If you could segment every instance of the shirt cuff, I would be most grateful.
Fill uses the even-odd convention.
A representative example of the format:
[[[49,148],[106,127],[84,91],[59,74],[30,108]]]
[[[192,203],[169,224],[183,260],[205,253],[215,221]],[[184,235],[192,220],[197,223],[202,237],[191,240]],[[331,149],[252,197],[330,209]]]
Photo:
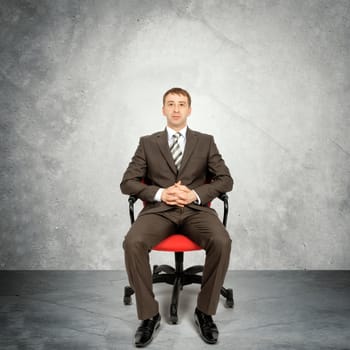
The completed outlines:
[[[192,190],[195,194],[197,198],[194,202],[194,204],[201,205],[201,201],[199,196],[198,195],[195,190]]]
[[[162,194],[164,190],[164,188],[159,188],[155,195],[154,200],[154,201],[159,202],[163,201],[161,199]]]

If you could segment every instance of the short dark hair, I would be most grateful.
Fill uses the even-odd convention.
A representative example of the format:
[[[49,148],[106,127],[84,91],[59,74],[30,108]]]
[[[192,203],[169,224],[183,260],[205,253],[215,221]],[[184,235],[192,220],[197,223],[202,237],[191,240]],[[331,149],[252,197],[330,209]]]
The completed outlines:
[[[174,94],[186,96],[188,100],[188,105],[191,106],[191,97],[189,93],[185,90],[181,88],[177,87],[174,87],[165,92],[163,96],[163,107],[165,103],[166,96],[170,94]]]

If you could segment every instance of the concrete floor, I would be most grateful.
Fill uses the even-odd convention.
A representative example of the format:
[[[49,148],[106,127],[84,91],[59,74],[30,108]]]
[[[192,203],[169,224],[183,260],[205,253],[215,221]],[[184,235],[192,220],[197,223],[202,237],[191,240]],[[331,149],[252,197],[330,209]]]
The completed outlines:
[[[162,319],[161,329],[148,349],[234,349],[238,350],[311,349],[350,349],[350,271],[232,271],[228,273],[225,285],[234,287],[235,309],[225,309],[223,300],[220,304],[215,319],[220,331],[219,345],[207,345],[199,337],[193,323],[193,313],[199,285],[186,286],[181,295],[179,313],[179,325],[168,324],[168,309],[171,285],[156,285],[154,289],[160,303]],[[125,272],[121,271],[0,271],[0,350],[27,349],[83,349],[133,349],[133,336],[139,322],[136,318],[135,305],[123,306],[123,287],[127,282]]]

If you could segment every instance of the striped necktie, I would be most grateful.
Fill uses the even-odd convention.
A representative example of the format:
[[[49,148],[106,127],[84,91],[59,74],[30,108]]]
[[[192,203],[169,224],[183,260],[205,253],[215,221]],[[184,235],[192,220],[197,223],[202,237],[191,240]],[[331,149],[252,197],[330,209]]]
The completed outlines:
[[[170,151],[174,160],[176,168],[177,168],[178,171],[181,165],[182,153],[179,143],[179,138],[181,135],[182,134],[178,132],[172,136],[173,142],[170,148]]]

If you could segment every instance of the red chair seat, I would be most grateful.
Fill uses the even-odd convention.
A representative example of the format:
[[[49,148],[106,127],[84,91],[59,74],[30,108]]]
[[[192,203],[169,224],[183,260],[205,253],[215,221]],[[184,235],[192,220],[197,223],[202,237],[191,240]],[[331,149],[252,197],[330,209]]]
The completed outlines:
[[[154,250],[161,251],[182,252],[187,251],[202,250],[202,248],[185,236],[181,234],[174,234],[165,239],[158,244],[156,246],[151,249]]]

